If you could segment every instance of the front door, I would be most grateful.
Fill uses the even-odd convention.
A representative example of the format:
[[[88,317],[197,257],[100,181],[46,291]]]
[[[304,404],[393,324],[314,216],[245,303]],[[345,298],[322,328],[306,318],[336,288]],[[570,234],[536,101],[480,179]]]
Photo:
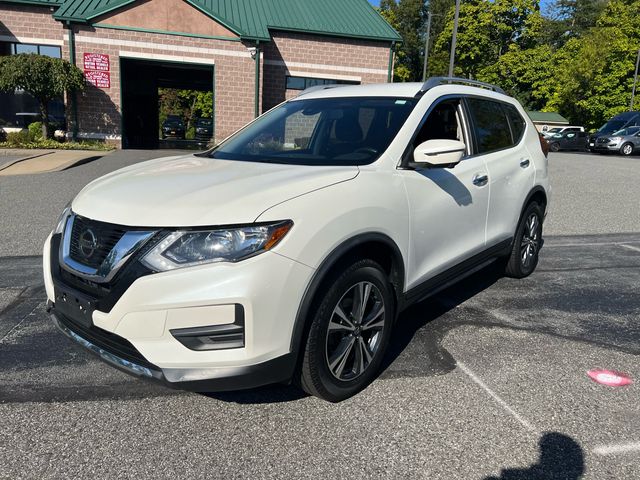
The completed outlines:
[[[453,168],[420,168],[401,171],[407,191],[410,212],[409,259],[407,271],[407,289],[411,288],[483,250],[485,245],[485,229],[489,195],[489,188],[486,181],[487,169],[482,156],[467,156]],[[460,98],[448,98],[440,100],[430,107],[415,136],[408,155],[422,142],[433,139],[455,139],[464,142],[470,151],[470,137]]]

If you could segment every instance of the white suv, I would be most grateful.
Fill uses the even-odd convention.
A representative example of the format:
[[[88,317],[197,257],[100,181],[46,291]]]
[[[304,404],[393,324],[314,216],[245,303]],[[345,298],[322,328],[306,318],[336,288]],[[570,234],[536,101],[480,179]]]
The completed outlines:
[[[139,376],[160,380],[171,386],[199,391],[248,388],[272,383],[295,381],[309,393],[331,401],[343,400],[365,387],[376,376],[400,311],[494,260],[503,260],[507,276],[526,277],[536,268],[549,192],[547,164],[536,129],[518,102],[496,87],[460,79],[434,78],[423,84],[390,84],[313,89],[272,109],[208,152],[147,161],[113,172],[87,185],[66,209],[44,247],[44,276],[51,318],[64,333],[111,364]]]

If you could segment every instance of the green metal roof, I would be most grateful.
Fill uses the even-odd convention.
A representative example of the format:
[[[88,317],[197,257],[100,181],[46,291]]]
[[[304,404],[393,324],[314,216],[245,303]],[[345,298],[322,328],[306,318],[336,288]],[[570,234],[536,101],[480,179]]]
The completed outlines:
[[[565,123],[569,125],[569,121],[558,113],[554,112],[529,111],[528,111],[527,113],[533,122]]]
[[[13,3],[18,4],[37,5],[50,7],[51,6],[59,6],[63,4],[66,0],[2,0],[0,3]]]
[[[378,13],[366,0],[185,0],[241,37],[256,40],[271,40],[269,30],[281,30],[347,37],[401,42],[401,37]],[[135,0],[58,0],[64,3],[54,15],[55,19],[82,22],[90,22],[97,17],[135,2]]]

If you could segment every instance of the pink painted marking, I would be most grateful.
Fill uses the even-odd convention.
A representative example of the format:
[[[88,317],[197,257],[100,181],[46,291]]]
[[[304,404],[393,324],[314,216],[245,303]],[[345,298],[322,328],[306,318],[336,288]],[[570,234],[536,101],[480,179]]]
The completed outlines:
[[[615,387],[625,386],[633,383],[633,381],[627,374],[617,371],[601,369],[594,369],[587,372],[587,374],[591,379],[600,384]]]

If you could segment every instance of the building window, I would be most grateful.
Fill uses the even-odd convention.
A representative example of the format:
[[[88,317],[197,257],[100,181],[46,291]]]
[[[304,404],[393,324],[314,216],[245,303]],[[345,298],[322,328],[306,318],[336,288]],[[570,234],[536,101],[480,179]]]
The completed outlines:
[[[351,84],[355,85],[361,82],[356,81],[332,79],[292,76],[286,76],[286,89],[293,90],[304,90],[311,87],[321,85],[344,84]]]
[[[18,43],[4,42],[0,42],[0,55],[7,55],[27,53],[31,53],[43,55],[55,58],[61,58],[61,48],[57,46]]]
[[[19,90],[15,92],[0,92],[0,128],[20,129],[25,128],[31,123],[39,120],[39,106],[36,99],[24,91]],[[0,56],[5,56],[26,53],[32,53],[61,59],[61,48],[58,46],[14,43],[10,42],[0,42]],[[65,111],[63,98],[51,100],[48,106],[49,110],[49,119],[52,129],[66,129]]]

